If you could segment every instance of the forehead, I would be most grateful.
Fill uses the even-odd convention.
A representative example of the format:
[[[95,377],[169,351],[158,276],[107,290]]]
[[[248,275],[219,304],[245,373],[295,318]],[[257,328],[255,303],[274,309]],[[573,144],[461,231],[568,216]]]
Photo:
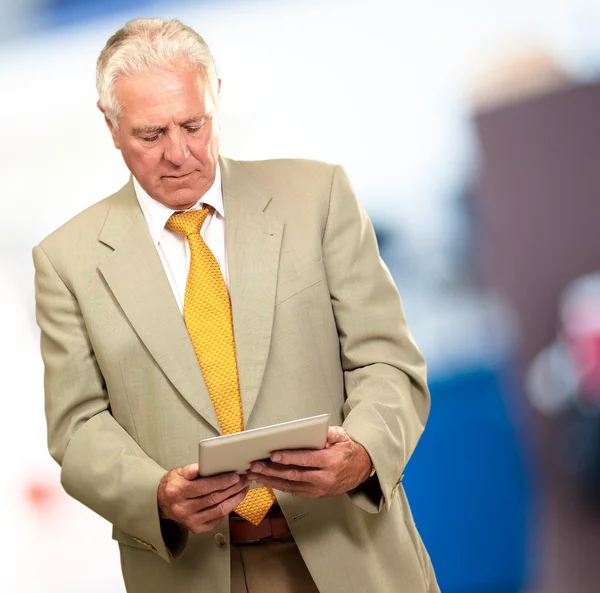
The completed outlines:
[[[184,119],[199,113],[213,113],[214,103],[210,87],[206,75],[200,71],[181,71],[156,70],[145,73],[123,76],[116,81],[116,93],[122,108],[122,119],[128,120],[133,123],[150,123],[163,124],[170,120],[177,120]]]

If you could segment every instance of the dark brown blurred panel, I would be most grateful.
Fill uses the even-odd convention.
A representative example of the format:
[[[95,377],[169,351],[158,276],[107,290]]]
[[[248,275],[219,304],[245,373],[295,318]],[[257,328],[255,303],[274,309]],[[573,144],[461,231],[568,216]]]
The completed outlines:
[[[481,153],[481,182],[473,207],[478,245],[480,272],[483,283],[503,296],[514,311],[520,324],[521,363],[525,369],[534,356],[556,338],[559,297],[570,281],[583,274],[600,269],[600,84],[573,87],[479,113],[475,118]],[[532,413],[528,429],[533,435],[538,483],[535,509],[537,530],[532,558],[537,574],[534,593],[595,593],[599,592],[600,570],[597,554],[600,544],[600,516],[585,505],[576,485],[560,469],[556,461],[556,446],[562,420]]]
[[[480,251],[481,275],[484,283],[505,297],[516,313],[522,332],[522,362],[527,365],[536,353],[555,339],[558,298],[565,286],[575,277],[600,268],[600,84],[576,87],[477,114],[475,118],[482,161],[482,174],[479,199],[474,206]]]

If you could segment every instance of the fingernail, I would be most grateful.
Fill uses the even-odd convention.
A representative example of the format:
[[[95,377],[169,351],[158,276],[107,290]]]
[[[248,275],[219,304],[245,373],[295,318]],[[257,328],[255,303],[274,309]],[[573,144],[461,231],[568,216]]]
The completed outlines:
[[[230,479],[231,483],[234,484],[238,483],[240,480],[240,476],[236,473],[237,474],[233,474]]]
[[[261,463],[255,463],[257,464],[253,464],[252,469],[254,471],[260,472],[263,471],[265,466]]]
[[[281,454],[277,453],[276,453],[272,455],[271,459],[275,462],[279,462],[282,458]]]

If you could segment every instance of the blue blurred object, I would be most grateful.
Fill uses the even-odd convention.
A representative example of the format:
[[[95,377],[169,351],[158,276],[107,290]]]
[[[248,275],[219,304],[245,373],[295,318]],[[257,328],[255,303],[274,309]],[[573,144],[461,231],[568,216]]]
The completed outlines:
[[[481,368],[445,379],[431,381],[432,409],[426,430],[408,466],[403,482],[409,498],[417,526],[432,559],[441,589],[445,593],[517,593],[526,580],[526,558],[528,546],[528,528],[527,521],[530,493],[522,449],[507,403],[506,390],[512,386],[510,368],[489,369]]]
[[[111,14],[147,6],[153,3],[149,0],[54,0],[48,3],[42,9],[45,21],[48,26],[59,26],[76,24],[83,21]]]
[[[60,26],[77,24],[87,20],[121,12],[130,12],[141,8],[139,16],[159,16],[155,14],[144,14],[149,11],[154,13],[160,3],[163,9],[169,5],[150,0],[53,0],[41,8],[46,26]],[[198,4],[212,0],[194,0]],[[186,0],[177,0],[181,4]]]

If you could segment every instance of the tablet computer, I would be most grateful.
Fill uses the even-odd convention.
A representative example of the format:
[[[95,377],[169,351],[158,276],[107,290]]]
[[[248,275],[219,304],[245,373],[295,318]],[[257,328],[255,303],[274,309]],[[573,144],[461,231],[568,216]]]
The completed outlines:
[[[203,477],[234,471],[242,474],[248,471],[252,462],[269,458],[272,452],[279,450],[300,449],[322,449],[326,445],[330,414],[322,414],[315,416],[301,419],[202,440],[199,444],[199,474]]]

